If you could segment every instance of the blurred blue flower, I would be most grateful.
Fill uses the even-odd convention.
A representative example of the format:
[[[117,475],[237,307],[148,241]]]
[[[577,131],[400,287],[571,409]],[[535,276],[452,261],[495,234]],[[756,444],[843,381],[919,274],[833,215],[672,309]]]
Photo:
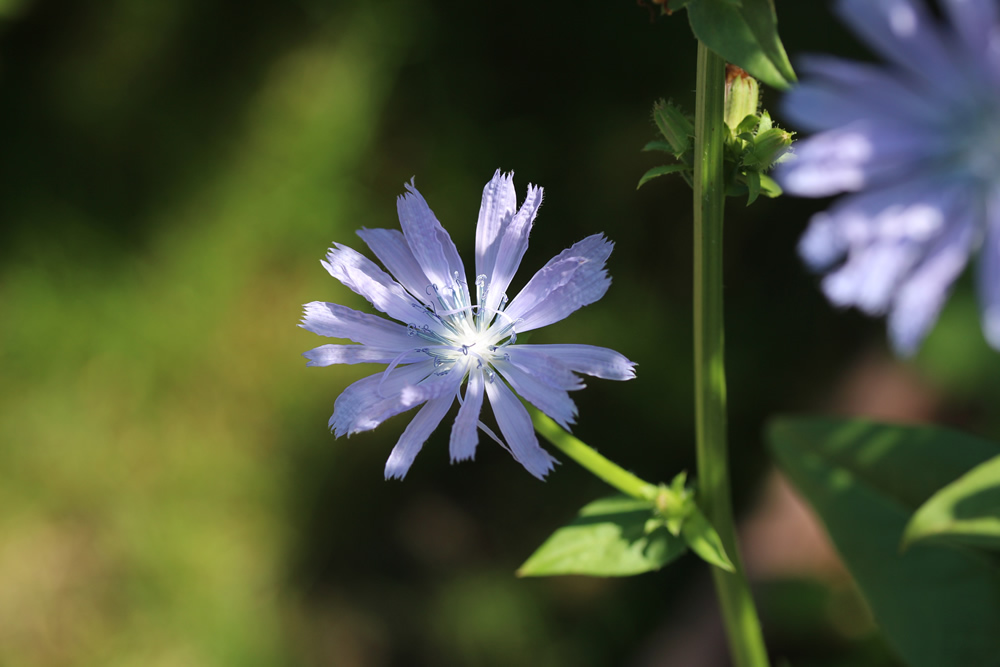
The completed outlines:
[[[403,478],[423,444],[445,416],[455,399],[461,403],[449,437],[452,462],[473,458],[480,428],[507,450],[533,475],[543,479],[556,461],[539,446],[528,412],[515,392],[567,429],[578,412],[567,392],[585,387],[575,372],[618,381],[634,378],[634,364],[614,350],[579,344],[539,345],[516,344],[517,335],[559,321],[579,308],[599,300],[611,284],[604,265],[614,245],[599,234],[587,237],[553,258],[532,277],[516,297],[508,302],[506,291],[527,248],[529,234],[542,199],[542,189],[529,185],[526,199],[518,210],[512,175],[497,172],[484,189],[476,236],[475,280],[470,289],[457,248],[412,183],[396,203],[402,230],[362,229],[358,233],[390,274],[356,251],[336,243],[322,264],[337,279],[395,321],[323,301],[306,304],[302,327],[319,335],[354,340],[358,345],[327,344],[304,353],[310,367],[367,362],[388,364],[386,370],[353,383],[337,399],[329,425],[337,437],[373,429],[390,417],[422,404],[388,457],[385,478]],[[485,394],[492,406],[502,438],[478,420]]]
[[[985,336],[993,347],[1000,348],[1000,18],[995,0],[940,0],[947,25],[934,18],[922,0],[840,0],[835,7],[841,19],[888,63],[879,65],[815,56],[801,62],[802,83],[784,98],[784,112],[797,126],[819,133],[797,144],[797,158],[779,166],[775,176],[787,193],[816,198],[850,192],[827,210],[814,216],[798,248],[810,267],[827,273],[821,287],[836,306],[854,306],[871,315],[888,314],[889,335],[898,354],[913,354],[937,318],[951,287],[973,252],[978,250],[977,284]]]

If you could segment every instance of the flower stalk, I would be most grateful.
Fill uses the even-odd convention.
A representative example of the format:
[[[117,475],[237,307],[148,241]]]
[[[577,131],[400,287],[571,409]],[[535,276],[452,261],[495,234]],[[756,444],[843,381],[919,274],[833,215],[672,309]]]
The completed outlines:
[[[628,472],[558,426],[554,421],[535,409],[529,409],[535,429],[548,441],[573,460],[600,479],[628,496],[644,500],[654,500],[659,496],[660,488]]]
[[[734,664],[740,667],[759,667],[769,665],[758,618],[737,547],[731,504],[727,441],[726,393],[724,358],[722,237],[725,196],[723,153],[726,136],[724,117],[725,61],[699,41],[698,45],[695,123],[694,202],[694,336],[696,431],[698,472],[698,503],[710,523],[715,527],[735,568],[731,574],[715,566],[712,571]]]

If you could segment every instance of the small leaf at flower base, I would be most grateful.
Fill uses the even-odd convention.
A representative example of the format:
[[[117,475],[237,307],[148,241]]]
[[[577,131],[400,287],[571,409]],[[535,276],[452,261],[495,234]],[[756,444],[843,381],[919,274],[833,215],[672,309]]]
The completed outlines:
[[[1000,550],[1000,455],[981,464],[936,493],[918,509],[907,526],[903,543],[908,546],[921,540],[968,545]]]
[[[673,173],[682,172],[688,167],[682,164],[674,164],[672,165],[664,165],[652,168],[645,173],[638,182],[637,189],[641,188],[648,181],[656,177]]]
[[[699,40],[728,61],[744,69],[754,77],[777,89],[786,89],[797,79],[777,33],[777,22],[772,0],[743,0],[737,4],[729,0],[698,0],[686,6],[692,31]]]
[[[729,572],[736,571],[726,552],[720,537],[716,531],[699,509],[693,508],[683,524],[682,529],[682,535],[688,546],[704,560],[710,564]]]
[[[749,134],[752,138],[753,134],[753,131],[757,128],[760,123],[760,117],[753,115],[748,115],[742,119],[733,132],[738,136],[745,134]]]
[[[938,667],[942,665],[983,666],[996,665],[1000,650],[1000,569],[993,554],[976,549],[958,548],[921,539],[902,552],[899,544],[912,513],[943,487],[979,465],[1000,455],[1000,445],[947,429],[880,424],[859,420],[800,418],[774,421],[768,431],[769,444],[781,467],[822,520],[837,549],[868,602],[878,624],[904,663],[913,667]]]
[[[659,569],[683,553],[687,549],[684,540],[671,535],[662,524],[647,534],[647,521],[655,516],[652,503],[618,495],[594,501],[582,508],[577,518],[551,535],[518,570],[518,576],[588,575],[593,576],[629,576]]]
[[[761,193],[770,198],[775,198],[782,195],[783,191],[776,181],[765,174],[760,174]]]

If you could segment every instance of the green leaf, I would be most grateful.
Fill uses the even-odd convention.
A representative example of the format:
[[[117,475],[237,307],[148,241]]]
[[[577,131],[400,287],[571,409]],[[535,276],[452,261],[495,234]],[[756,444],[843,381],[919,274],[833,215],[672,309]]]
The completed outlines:
[[[996,444],[946,429],[886,425],[857,420],[809,419],[781,419],[769,425],[768,441],[782,468],[819,515],[892,646],[909,666],[920,667],[995,665],[1000,652],[1000,571],[990,553],[920,542],[901,554],[900,539],[912,513],[941,487],[1000,452]]]
[[[746,0],[735,4],[727,0],[699,0],[686,6],[692,31],[699,40],[728,61],[744,69],[756,78],[777,89],[786,89],[797,80],[777,32],[777,22],[772,0]]]
[[[747,115],[738,125],[734,133],[738,136],[746,134],[753,138],[753,132],[760,122],[760,118],[756,115]]]
[[[658,528],[649,533],[646,529],[646,522],[655,515],[653,503],[624,496],[613,496],[592,502],[582,508],[577,518],[551,535],[518,570],[518,576],[545,576],[575,574],[598,576],[627,576],[657,570],[683,553],[687,547],[684,540],[671,535],[661,521],[657,521]]]
[[[661,151],[673,154],[675,153],[671,145],[667,141],[654,140],[647,143],[641,150],[644,151]]]
[[[637,189],[641,188],[645,183],[654,178],[659,176],[683,171],[689,168],[683,164],[673,164],[671,165],[664,165],[652,168],[645,173],[638,182]]]
[[[760,174],[761,193],[770,198],[775,198],[783,194],[783,191],[774,179],[764,174]]]
[[[664,138],[670,145],[674,154],[679,156],[691,149],[694,127],[691,119],[687,117],[681,109],[671,101],[661,100],[656,101],[653,107],[652,116],[654,123]]]
[[[932,540],[996,549],[1000,549],[1000,455],[981,464],[936,493],[919,508],[908,524],[904,537],[904,543],[908,546],[919,540]]]
[[[761,191],[761,174],[753,169],[746,170],[745,176],[747,181],[748,191],[748,199],[747,206],[750,206],[758,197]]]
[[[710,564],[729,572],[735,572],[734,567],[726,552],[718,533],[699,509],[694,508],[684,522],[682,528],[682,535],[688,546],[704,560]]]

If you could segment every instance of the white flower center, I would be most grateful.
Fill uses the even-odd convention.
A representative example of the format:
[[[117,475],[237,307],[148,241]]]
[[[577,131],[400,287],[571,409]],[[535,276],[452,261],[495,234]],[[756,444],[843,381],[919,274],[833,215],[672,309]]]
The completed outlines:
[[[486,275],[478,276],[476,282],[476,306],[471,303],[468,286],[456,273],[452,286],[443,290],[436,285],[427,286],[427,294],[435,296],[431,306],[426,306],[427,311],[436,322],[436,326],[408,324],[408,334],[427,344],[416,346],[414,350],[427,354],[438,368],[435,375],[444,375],[454,372],[466,373],[473,369],[482,369],[491,383],[496,375],[491,366],[495,361],[509,359],[505,348],[516,341],[516,321],[511,320],[504,312],[507,302],[506,294],[501,298],[496,308],[491,310],[486,309],[489,287]]]

